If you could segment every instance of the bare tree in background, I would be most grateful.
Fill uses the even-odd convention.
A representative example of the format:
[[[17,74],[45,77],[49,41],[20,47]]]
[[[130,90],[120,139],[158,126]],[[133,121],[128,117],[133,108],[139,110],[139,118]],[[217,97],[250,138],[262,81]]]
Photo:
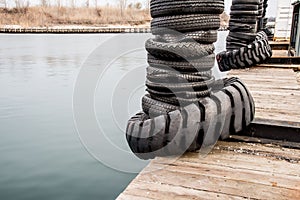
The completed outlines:
[[[122,17],[124,14],[124,12],[126,8],[127,4],[127,0],[118,0],[119,2],[120,9]]]
[[[98,7],[98,0],[94,0],[96,10]]]
[[[71,7],[74,8],[75,6],[75,0],[71,0]]]
[[[57,7],[60,8],[61,6],[61,0],[57,0]]]
[[[146,10],[147,9],[150,13],[150,0],[147,0]]]
[[[0,5],[2,5],[2,7],[7,8],[7,0],[0,0]]]
[[[47,7],[48,5],[48,0],[40,0],[40,3],[42,7]]]
[[[86,0],[86,7],[89,8],[90,4],[90,0]]]
[[[15,7],[19,9],[22,8],[28,8],[30,4],[29,0],[14,0],[15,6]]]
[[[15,6],[16,8],[20,8],[21,4],[20,0],[14,0]]]

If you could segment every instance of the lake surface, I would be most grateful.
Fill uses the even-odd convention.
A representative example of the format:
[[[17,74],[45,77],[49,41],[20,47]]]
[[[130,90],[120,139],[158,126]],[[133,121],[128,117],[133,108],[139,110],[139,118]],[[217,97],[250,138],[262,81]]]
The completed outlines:
[[[12,35],[0,34],[0,166],[0,199],[28,199],[32,200],[47,199],[79,200],[86,199],[114,199],[121,193],[147,162],[140,162],[131,157],[125,157],[117,152],[112,152],[108,149],[103,149],[103,156],[97,155],[96,149],[89,148],[89,143],[84,136],[87,132],[80,130],[80,123],[88,126],[91,120],[87,117],[76,121],[76,114],[80,117],[82,113],[74,113],[74,100],[73,93],[76,89],[78,82],[77,78],[83,73],[83,68],[90,69],[87,67],[101,68],[105,58],[100,57],[108,52],[117,52],[127,41],[122,39],[117,46],[104,44],[121,39],[116,35]],[[97,83],[94,93],[95,101],[94,110],[97,120],[111,143],[127,155],[130,154],[125,138],[126,122],[130,116],[141,109],[140,101],[145,89],[143,85],[145,78],[146,54],[142,45],[138,44],[140,49],[132,49],[123,55],[115,55],[115,59],[110,64],[101,77],[97,79]],[[220,32],[220,40],[216,46],[218,51],[224,49],[224,38],[228,32]],[[134,167],[132,171],[125,167],[130,162]],[[147,38],[148,34],[130,34],[135,37],[142,35]],[[114,159],[115,163],[110,165],[110,161]],[[127,94],[128,90],[133,91]],[[106,50],[102,50],[104,45]]]

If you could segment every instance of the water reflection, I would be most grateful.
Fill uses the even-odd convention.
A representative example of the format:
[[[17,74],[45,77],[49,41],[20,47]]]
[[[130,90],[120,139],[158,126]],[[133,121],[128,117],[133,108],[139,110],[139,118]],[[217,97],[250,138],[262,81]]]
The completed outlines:
[[[112,37],[114,35],[16,35],[0,34],[0,41],[0,161],[0,199],[61,199],[66,200],[97,199],[114,199],[127,185],[135,175],[117,172],[101,165],[92,158],[84,149],[78,138],[73,121],[72,104],[73,87],[81,65],[92,51],[104,41]],[[147,67],[145,50],[117,58],[102,85],[106,90],[110,90],[109,84],[118,82],[125,74],[138,67]],[[125,123],[127,117],[140,110],[140,99],[144,93],[144,86],[135,85],[133,81],[135,87],[128,101],[128,107],[125,113],[119,113]],[[114,139],[123,149],[127,148],[122,130],[110,130]],[[131,80],[127,80],[128,85],[120,85],[121,95],[127,91]],[[112,113],[97,113],[105,118],[109,128],[112,122],[106,117]],[[98,103],[106,100],[107,94],[97,95]],[[138,81],[143,83],[145,76],[145,71]],[[115,155],[120,162],[127,162]],[[114,51],[116,47],[112,47],[107,51]],[[119,126],[124,128],[124,123]],[[112,156],[108,152],[107,156]]]

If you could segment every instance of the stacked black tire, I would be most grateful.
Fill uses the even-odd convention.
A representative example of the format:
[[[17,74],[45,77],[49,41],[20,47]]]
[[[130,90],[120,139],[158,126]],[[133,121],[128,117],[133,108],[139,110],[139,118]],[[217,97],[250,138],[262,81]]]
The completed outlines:
[[[146,49],[148,52],[148,60],[149,66],[147,69],[147,79],[146,83],[148,94],[143,99],[142,107],[144,112],[150,116],[155,117],[172,111],[189,104],[197,102],[199,99],[210,95],[212,86],[215,80],[211,71],[215,62],[214,47],[213,43],[217,41],[217,31],[220,26],[220,21],[219,14],[223,12],[224,6],[224,0],[181,0],[177,1],[171,0],[152,0],[150,6],[153,19],[151,23],[152,34],[156,37],[146,41]]]
[[[258,28],[258,22],[262,15],[262,4],[261,0],[233,0],[232,3],[230,17],[229,28],[230,32],[227,38],[227,46],[226,44],[227,51],[231,51],[238,48],[245,47],[253,42],[255,39]]]
[[[162,156],[181,155],[187,151],[193,151],[201,149],[201,153],[208,153],[219,138],[226,139],[232,134],[242,131],[249,125],[254,118],[255,108],[254,101],[249,91],[240,79],[234,78],[221,80],[222,84],[219,90],[214,90],[211,96],[199,99],[199,101],[177,109],[166,114],[155,117],[151,117],[144,112],[139,113],[130,119],[127,126],[126,137],[129,145],[133,153],[141,159],[151,159],[157,156]]]
[[[148,93],[142,99],[143,112],[138,114],[129,120],[126,133],[126,137],[131,150],[139,157],[143,159],[150,159],[156,156],[167,156],[181,154],[188,150],[193,151],[197,150],[204,146],[206,147],[213,146],[219,138],[225,139],[231,133],[240,131],[251,123],[254,116],[254,102],[248,90],[240,80],[234,78],[215,81],[211,70],[214,66],[215,60],[214,47],[213,43],[217,41],[217,31],[220,25],[220,15],[224,8],[224,0],[151,0],[151,14],[153,18],[151,25],[152,33],[155,37],[146,41],[146,48],[148,55],[147,79],[146,84]]]
[[[266,30],[266,26],[268,21],[268,18],[266,18],[266,13],[268,5],[268,0],[263,0],[262,7],[263,11],[260,19],[260,25],[259,30],[262,31]]]
[[[264,17],[266,10],[267,1],[261,0],[233,0],[231,9],[229,27],[230,32],[227,38],[226,52],[222,52],[217,55],[217,59],[220,71],[227,71],[233,69],[242,69],[250,67],[254,65],[262,63],[266,60],[272,56],[272,51],[270,46],[268,42],[268,38],[266,34],[262,32],[257,33],[263,26]]]
[[[262,63],[272,56],[272,51],[271,46],[270,46],[268,41],[268,37],[264,31],[260,31],[262,32],[257,33],[254,41],[250,44],[245,47],[241,47],[241,48],[230,51],[226,51],[222,52],[217,55],[217,59],[219,66],[220,71],[228,71],[232,69],[244,69]]]
[[[261,19],[260,25],[261,23],[261,25],[259,29],[260,31],[264,31],[268,37],[269,40],[272,40],[274,36],[274,34],[270,31],[268,27],[267,28],[268,18],[266,17],[266,13],[268,5],[268,0],[264,0],[263,5],[263,13]]]

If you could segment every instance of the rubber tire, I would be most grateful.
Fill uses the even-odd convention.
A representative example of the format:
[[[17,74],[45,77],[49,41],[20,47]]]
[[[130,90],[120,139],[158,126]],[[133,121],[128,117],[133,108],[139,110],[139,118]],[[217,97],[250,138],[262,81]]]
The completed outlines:
[[[258,5],[248,4],[235,4],[231,6],[231,11],[236,10],[247,10],[254,11],[258,10]]]
[[[202,89],[201,91],[186,91],[170,92],[164,92],[153,90],[148,88],[147,90],[153,99],[158,99],[163,102],[167,102],[173,105],[179,105],[178,102],[179,101],[171,101],[164,99],[167,98],[180,99],[184,99],[188,100],[189,99],[202,98],[210,95],[211,91],[211,89],[210,88],[206,89]],[[174,103],[175,102],[177,103]]]
[[[215,54],[210,54],[212,55],[205,56],[199,59],[193,59],[186,61],[187,60],[179,61],[171,61],[159,59],[149,54],[148,57],[148,64],[152,67],[160,68],[161,69],[170,71],[170,69],[184,73],[198,72],[207,71],[213,68],[215,63]]]
[[[219,15],[211,14],[190,14],[192,15],[187,15],[167,16],[154,18],[151,22],[151,28],[152,34],[156,35],[157,34],[164,34],[170,32],[174,32],[174,30],[181,32],[188,32],[204,30],[218,30],[220,26],[220,19]]]
[[[191,94],[194,96],[196,96],[196,97],[192,98],[191,97],[187,98],[186,97],[170,96],[166,97],[162,95],[151,94],[149,93],[151,96],[151,98],[173,105],[178,106],[185,106],[190,104],[195,103],[199,101],[205,97],[207,97],[211,95],[211,89],[203,89],[202,91],[198,91],[197,93],[200,95],[197,95]],[[185,91],[181,91],[186,93],[188,93]],[[177,93],[179,93],[178,91]],[[197,96],[199,96],[198,98]]]
[[[252,16],[256,16],[260,14],[258,10],[254,11],[244,10],[232,10],[230,13],[230,15],[236,15],[234,16],[239,15],[243,15]]]
[[[254,41],[256,38],[257,37],[250,38],[250,40],[246,40],[242,38],[236,38],[229,35],[228,35],[226,39],[227,44],[228,43],[233,43],[231,42],[236,43],[236,42],[240,43],[247,44],[247,45]]]
[[[260,5],[261,3],[261,1],[259,0],[232,0],[232,5],[239,4],[249,4]]]
[[[258,64],[263,62],[272,56],[272,50],[267,40],[264,33],[258,33],[257,38],[255,41],[246,47],[242,47],[233,51],[229,52],[222,52],[217,55],[217,59],[220,71],[228,71],[231,69],[241,69],[253,66],[253,65]]]
[[[213,53],[215,49],[213,44],[200,44],[196,42],[188,42],[168,43],[155,41],[154,39],[148,39],[146,42],[145,47],[149,54],[153,55],[154,57],[169,60],[176,60],[191,59],[200,58],[209,55]]]
[[[230,18],[230,22],[240,23],[247,24],[256,24],[257,22],[257,18],[252,16],[253,17],[248,17],[242,16],[244,17],[236,16],[231,16]]]
[[[195,41],[200,43],[209,44],[213,43],[217,41],[217,35],[218,35],[216,30],[210,30],[206,31],[199,31],[189,32],[182,34],[171,34],[157,35],[156,38],[157,41],[164,42],[176,43],[181,42],[188,42]]]
[[[239,39],[245,41],[249,41],[251,42],[255,40],[256,36],[256,34],[254,33],[237,32],[236,32],[230,32],[228,36],[229,36],[233,38]]]
[[[238,23],[231,22],[229,23],[229,27],[228,29],[232,32],[243,32],[252,33],[256,33],[256,27],[257,26],[253,25]]]
[[[221,90],[215,93],[210,97],[203,98],[194,104],[179,108],[178,110],[172,111],[167,114],[151,118],[146,113],[139,113],[129,120],[126,131],[126,138],[129,146],[135,155],[142,159],[152,159],[158,156],[163,156],[180,155],[187,151],[195,151],[200,149],[206,151],[205,147],[210,147],[215,144],[219,138],[224,139],[228,138],[230,134],[234,134],[250,124],[254,117],[255,111],[255,105],[250,93],[246,87],[238,78],[233,79],[224,79],[225,87]]]
[[[172,83],[191,82],[198,82],[205,81],[211,78],[211,74],[203,75],[201,76],[197,75],[185,74],[178,72],[169,71],[167,70],[162,72],[152,68],[153,67],[148,67],[147,70],[147,79],[153,82],[168,83]]]
[[[211,1],[187,0],[182,1],[166,0],[152,0],[150,6],[151,15],[153,18],[163,16],[167,16],[181,14],[206,14],[204,13],[211,14],[221,14],[224,10],[224,1],[219,0],[217,1]]]
[[[150,97],[150,95],[145,95],[142,99],[142,108],[144,112],[145,113],[150,116],[152,117],[156,117],[156,116],[168,114],[168,113],[173,111],[179,109],[179,107],[159,101],[155,100]]]
[[[194,82],[188,83],[190,82],[180,83],[167,83],[151,82],[153,81],[146,80],[146,86],[150,89],[152,89],[158,91],[174,92],[191,91],[202,91],[203,89],[205,90],[211,86],[214,82],[215,80],[212,76],[212,78],[206,81],[198,82]]]

